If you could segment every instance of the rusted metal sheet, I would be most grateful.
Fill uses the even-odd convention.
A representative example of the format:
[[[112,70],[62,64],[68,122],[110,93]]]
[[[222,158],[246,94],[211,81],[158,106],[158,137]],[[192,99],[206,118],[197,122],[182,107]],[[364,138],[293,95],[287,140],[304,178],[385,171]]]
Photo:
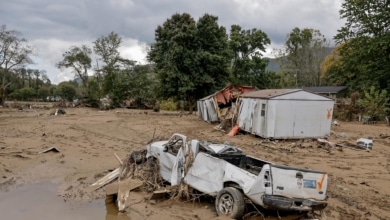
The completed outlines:
[[[243,93],[252,91],[256,90],[255,87],[247,86],[238,86],[232,85],[220,90],[213,94],[198,100],[197,105],[198,116],[204,120],[210,122],[217,122],[221,120],[232,107],[234,107],[234,101]]]

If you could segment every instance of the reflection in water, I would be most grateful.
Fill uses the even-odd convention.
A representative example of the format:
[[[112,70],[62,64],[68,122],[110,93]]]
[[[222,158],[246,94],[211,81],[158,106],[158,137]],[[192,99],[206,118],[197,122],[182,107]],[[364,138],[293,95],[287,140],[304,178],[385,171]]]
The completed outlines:
[[[106,219],[104,220],[131,220],[131,218],[125,213],[118,212],[118,209],[116,205],[112,202],[106,202]]]
[[[63,220],[114,220],[132,220],[124,213],[118,213],[117,209],[114,203],[106,203],[103,199],[90,202],[71,204],[65,203],[61,196],[57,196],[57,188],[55,184],[48,182],[44,182],[36,184],[28,185],[7,192],[0,192],[0,219],[25,220],[25,219],[34,220],[50,219]]]

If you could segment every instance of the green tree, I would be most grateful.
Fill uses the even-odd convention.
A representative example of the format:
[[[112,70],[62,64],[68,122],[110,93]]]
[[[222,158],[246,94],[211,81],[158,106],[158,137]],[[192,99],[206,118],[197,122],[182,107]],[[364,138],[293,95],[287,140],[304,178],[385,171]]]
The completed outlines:
[[[165,21],[162,26],[158,26],[155,32],[155,43],[151,44],[151,49],[148,54],[148,60],[154,63],[156,68],[159,84],[158,89],[160,96],[165,99],[172,98],[188,101],[190,112],[192,112],[197,100],[198,99],[207,95],[226,84],[226,68],[228,64],[227,38],[225,28],[217,24],[217,17],[206,14],[200,18],[197,23],[187,12],[182,14],[175,14]]]
[[[197,53],[197,74],[192,79],[195,83],[196,96],[192,95],[195,99],[198,99],[208,95],[225,86],[229,79],[228,68],[230,64],[230,52],[228,48],[228,37],[226,33],[226,28],[218,25],[218,17],[206,14],[199,18],[196,24],[196,36],[198,44]]]
[[[386,0],[371,1],[369,0],[345,0],[340,11],[340,15],[346,22],[344,26],[339,30],[337,35],[334,37],[338,44],[343,45],[340,49],[339,53],[341,58],[340,66],[337,67],[340,75],[348,78],[348,84],[351,90],[358,90],[362,91],[374,86],[380,89],[385,89],[390,93],[390,33],[389,29],[390,13],[390,3]]]
[[[67,51],[63,54],[63,59],[55,65],[61,69],[66,68],[70,68],[74,72],[76,77],[77,77],[81,80],[82,84],[86,91],[86,95],[90,100],[92,91],[90,88],[89,78],[88,73],[88,71],[91,67],[91,55],[92,51],[91,50],[88,46],[84,45],[80,46],[82,47],[73,46]]]
[[[364,96],[360,99],[359,98],[360,104],[363,108],[364,112],[367,116],[369,116],[375,120],[383,119],[384,116],[386,116],[386,112],[390,109],[386,106],[389,100],[388,94],[386,90],[378,90],[373,86],[371,86],[369,90],[365,90],[364,92]]]
[[[32,69],[27,69],[26,72],[27,79],[28,83],[28,87],[31,88],[32,86],[32,77],[34,70]]]
[[[51,95],[50,92],[50,87],[48,86],[41,86],[38,90],[36,96],[37,94],[37,98],[41,100],[46,100],[47,97]]]
[[[262,58],[262,52],[265,52],[266,46],[270,44],[270,40],[267,35],[267,34],[260,30],[255,29],[248,30],[244,30],[238,25],[232,25],[231,27],[229,39],[229,48],[231,52],[231,77],[230,81],[234,84],[240,84],[257,86],[259,88],[265,88],[269,87],[267,81],[268,76],[266,75],[265,68],[268,64],[268,60]]]
[[[281,68],[283,72],[292,75],[295,79],[295,86],[320,86],[326,84],[321,77],[321,64],[328,54],[329,43],[319,30],[308,28],[300,29],[296,27],[288,34],[284,49],[279,51],[279,57],[286,57],[284,58],[280,58]]]
[[[32,52],[31,46],[27,45],[27,40],[21,37],[21,33],[17,31],[13,30],[7,30],[6,26],[2,25],[0,28],[0,78],[1,82],[0,89],[0,105],[4,105],[6,97],[6,88],[13,82],[7,80],[9,74],[15,74],[13,70],[18,68],[26,64],[32,63],[30,56]]]
[[[137,65],[132,69],[126,71],[126,93],[127,98],[131,98],[138,102],[136,104],[141,104],[145,103],[154,104],[155,100],[157,99],[156,92],[157,81],[155,72],[153,72],[153,68],[149,65]]]
[[[16,100],[28,101],[32,100],[35,96],[36,94],[33,88],[24,87],[26,88],[17,89],[13,91],[13,92],[9,94],[9,97]]]
[[[102,85],[104,93],[109,94],[114,106],[119,106],[121,100],[122,100],[123,96],[121,92],[124,88],[123,77],[122,70],[132,69],[136,62],[122,57],[121,57],[118,50],[122,42],[122,38],[115,32],[112,32],[106,36],[103,36],[94,41],[94,52],[100,57],[99,59],[102,63],[101,67],[96,70],[97,77],[97,81],[98,85]]]
[[[65,81],[67,82],[62,82],[58,84],[54,91],[54,95],[61,97],[61,98],[70,102],[76,97],[77,91],[77,83],[70,81]]]

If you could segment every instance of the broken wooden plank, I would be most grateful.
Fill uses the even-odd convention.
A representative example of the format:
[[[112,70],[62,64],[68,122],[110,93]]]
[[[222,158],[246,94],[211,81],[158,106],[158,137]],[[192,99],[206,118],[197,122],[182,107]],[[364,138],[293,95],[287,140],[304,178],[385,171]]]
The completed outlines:
[[[130,190],[131,191],[140,187],[143,185],[143,182],[139,180],[129,178],[127,179],[119,182],[118,194],[117,201],[118,210],[121,211],[125,211],[126,206],[126,202],[130,194]]]
[[[143,185],[143,181],[129,178],[129,179],[121,181],[114,182],[109,184],[105,186],[106,195],[113,195],[118,193],[120,187],[128,187],[129,191],[136,189],[142,186]]]
[[[46,153],[51,151],[54,152],[59,153],[60,151],[55,147],[50,147],[44,150],[39,152],[38,154]]]
[[[90,186],[86,188],[86,192],[89,193],[98,189],[106,185],[114,180],[119,177],[120,172],[120,168],[116,168],[116,169],[106,175],[94,183],[90,185]]]
[[[171,190],[165,189],[161,190],[158,190],[153,192],[152,197],[151,195],[150,200],[155,200],[165,198],[167,194],[171,192]]]
[[[123,162],[115,152],[114,155],[120,164],[122,166],[123,166]]]

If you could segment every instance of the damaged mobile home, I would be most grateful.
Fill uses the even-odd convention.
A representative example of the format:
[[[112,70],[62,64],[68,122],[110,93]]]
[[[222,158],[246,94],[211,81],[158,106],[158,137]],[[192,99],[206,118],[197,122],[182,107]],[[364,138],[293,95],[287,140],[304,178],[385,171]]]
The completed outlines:
[[[233,110],[236,100],[239,96],[248,92],[256,90],[255,87],[247,86],[241,86],[231,85],[227,87],[197,101],[197,106],[198,116],[202,118],[204,121],[211,122],[218,122],[224,119],[227,119],[232,116],[231,110]]]
[[[264,138],[287,139],[313,138],[326,136],[331,134],[330,133],[334,103],[333,99],[319,95],[300,89],[270,89],[268,90],[261,90],[245,93],[240,96],[240,105],[237,118],[237,123],[241,131],[242,130],[257,135]]]

